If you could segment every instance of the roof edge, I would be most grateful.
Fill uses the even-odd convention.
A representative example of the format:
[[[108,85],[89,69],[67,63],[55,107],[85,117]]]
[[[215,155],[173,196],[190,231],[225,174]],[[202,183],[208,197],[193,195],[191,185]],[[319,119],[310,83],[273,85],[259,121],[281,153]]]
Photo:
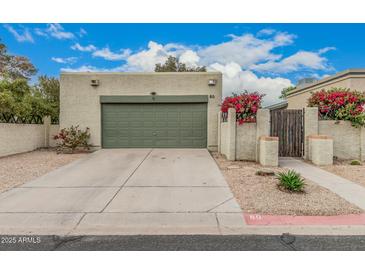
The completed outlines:
[[[365,77],[365,69],[364,69],[358,68],[360,69],[348,69],[335,74],[331,76],[326,77],[314,83],[306,85],[300,88],[297,88],[288,93],[287,96],[290,96],[300,92],[306,89],[314,87],[328,82],[340,78],[350,75],[364,75]]]

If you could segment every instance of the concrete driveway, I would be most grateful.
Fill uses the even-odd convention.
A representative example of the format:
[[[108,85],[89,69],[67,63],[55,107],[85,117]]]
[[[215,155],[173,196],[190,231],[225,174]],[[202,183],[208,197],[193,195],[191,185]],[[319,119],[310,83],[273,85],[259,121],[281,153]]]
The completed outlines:
[[[241,211],[214,160],[206,149],[111,149],[98,151],[70,164],[23,185],[0,194],[0,234],[59,234],[63,235],[98,234],[222,234],[232,226],[237,227],[245,226]]]

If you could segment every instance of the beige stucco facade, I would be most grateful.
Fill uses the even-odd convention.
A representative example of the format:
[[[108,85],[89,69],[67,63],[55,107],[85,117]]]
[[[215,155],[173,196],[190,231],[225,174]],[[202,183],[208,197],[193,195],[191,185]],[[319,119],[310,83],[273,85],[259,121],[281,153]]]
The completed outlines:
[[[288,109],[301,109],[307,106],[307,102],[312,93],[323,89],[338,88],[348,88],[352,90],[365,91],[365,69],[351,69],[339,73],[303,87],[299,87],[292,91],[287,97]]]
[[[218,124],[217,119],[222,97],[222,74],[218,72],[185,73],[180,72],[176,73],[62,73],[60,79],[60,128],[68,127],[72,125],[80,125],[81,128],[89,127],[91,134],[91,142],[93,146],[101,147],[101,111],[100,96],[116,95],[121,96],[149,96],[151,92],[155,92],[157,96],[172,95],[176,96],[183,95],[208,95],[207,137],[208,149],[213,150],[217,150],[217,138],[218,134],[217,129]],[[91,80],[99,80],[99,86],[91,86]],[[216,84],[213,86],[208,85],[208,80],[215,80]]]

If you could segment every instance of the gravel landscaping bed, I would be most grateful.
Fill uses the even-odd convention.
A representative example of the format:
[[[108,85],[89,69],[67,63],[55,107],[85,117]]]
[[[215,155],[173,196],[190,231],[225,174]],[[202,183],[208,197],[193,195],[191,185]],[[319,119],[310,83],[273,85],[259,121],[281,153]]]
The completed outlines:
[[[71,154],[57,154],[55,150],[47,149],[39,149],[31,152],[13,155],[0,158],[0,193],[8,189],[22,184],[38,177],[60,167],[80,158],[86,155],[85,153]]]
[[[245,213],[253,213],[273,215],[293,215],[324,216],[336,215],[353,214],[361,213],[363,211],[332,192],[318,185],[306,180],[305,193],[288,193],[280,191],[277,186],[278,180],[273,176],[259,176],[254,173],[259,170],[263,169],[260,165],[254,162],[244,161],[229,161],[217,153],[212,154],[224,175],[237,201]],[[269,168],[275,172],[283,171],[286,169],[280,168]]]
[[[347,179],[351,181],[359,184],[365,187],[365,162],[362,163],[362,165],[350,165],[350,161],[344,161],[336,160],[332,166],[321,167],[325,170],[330,172]]]

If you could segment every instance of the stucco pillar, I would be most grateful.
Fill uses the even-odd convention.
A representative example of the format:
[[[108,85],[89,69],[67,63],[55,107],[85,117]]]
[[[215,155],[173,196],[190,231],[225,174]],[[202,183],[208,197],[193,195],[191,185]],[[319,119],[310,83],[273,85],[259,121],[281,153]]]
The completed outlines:
[[[46,116],[43,118],[44,132],[44,147],[49,147],[50,130],[51,122],[51,118],[50,116]]]
[[[218,152],[219,153],[221,153],[221,128],[222,116],[222,112],[220,111],[219,110],[217,119],[218,123],[217,134],[218,134],[217,138]]]
[[[278,155],[279,141],[278,137],[262,136],[259,139],[260,153],[259,158],[259,162],[262,166],[266,166],[277,167],[278,165]]]
[[[259,144],[259,140],[261,136],[270,136],[270,110],[268,109],[259,109],[256,116],[256,161],[259,162],[259,151],[260,147]]]
[[[228,115],[227,119],[228,127],[227,137],[228,141],[227,154],[226,156],[228,160],[232,160],[233,161],[235,160],[236,148],[236,112],[234,108],[229,108],[228,111]]]
[[[360,130],[360,157],[361,161],[365,161],[365,127],[361,127]]]
[[[331,137],[324,135],[312,135],[308,136],[308,143],[310,154],[310,160],[311,160],[313,164],[321,166],[328,165],[332,165],[333,163],[333,140]]]
[[[317,135],[319,134],[318,125],[319,124],[318,119],[318,108],[316,107],[306,107],[304,110],[304,158],[308,160],[309,158],[309,142],[308,137],[311,135]]]

